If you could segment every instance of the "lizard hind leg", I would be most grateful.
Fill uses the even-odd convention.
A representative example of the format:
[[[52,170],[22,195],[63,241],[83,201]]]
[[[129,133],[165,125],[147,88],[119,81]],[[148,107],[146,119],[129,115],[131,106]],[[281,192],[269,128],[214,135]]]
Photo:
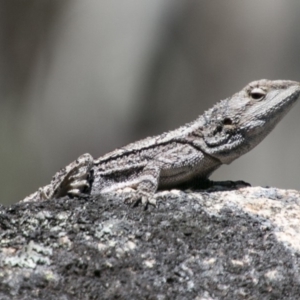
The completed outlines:
[[[79,195],[85,191],[90,189],[89,178],[91,169],[93,165],[93,157],[87,153],[82,155],[75,161],[70,164],[65,168],[56,174],[53,179],[53,186],[55,186],[52,197],[58,198],[67,195],[72,195],[74,196]]]

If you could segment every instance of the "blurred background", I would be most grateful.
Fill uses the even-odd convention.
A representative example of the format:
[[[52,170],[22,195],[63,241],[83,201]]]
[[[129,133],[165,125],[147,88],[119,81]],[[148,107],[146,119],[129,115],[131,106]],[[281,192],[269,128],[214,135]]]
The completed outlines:
[[[1,203],[6,204],[16,202],[49,182],[54,173],[84,153],[89,151],[95,158],[135,140],[167,131],[191,121],[219,100],[230,96],[245,86],[248,82],[262,78],[300,80],[300,1],[264,0],[240,1],[236,0],[218,1],[166,0],[114,0],[110,1],[88,0],[0,0],[0,157]],[[270,186],[300,190],[300,117],[299,103],[267,138],[256,148],[230,165],[222,167],[210,177],[214,180],[245,180],[253,185]]]

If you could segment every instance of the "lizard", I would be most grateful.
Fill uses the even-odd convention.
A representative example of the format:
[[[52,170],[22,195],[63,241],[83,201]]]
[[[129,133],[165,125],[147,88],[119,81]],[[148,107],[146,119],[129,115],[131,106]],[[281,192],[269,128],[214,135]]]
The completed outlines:
[[[42,200],[66,196],[95,195],[102,195],[107,193],[130,188],[134,190],[134,194],[128,202],[133,203],[140,201],[145,204],[155,204],[154,194],[159,189],[166,189],[190,182],[199,182],[207,180],[212,173],[223,164],[228,164],[251,150],[265,138],[293,106],[300,95],[300,82],[285,80],[269,80],[263,79],[249,83],[239,92],[228,98],[217,103],[194,121],[169,132],[132,143],[95,159],[88,153],[82,155],[76,160],[55,174],[50,184],[40,189],[22,201]]]

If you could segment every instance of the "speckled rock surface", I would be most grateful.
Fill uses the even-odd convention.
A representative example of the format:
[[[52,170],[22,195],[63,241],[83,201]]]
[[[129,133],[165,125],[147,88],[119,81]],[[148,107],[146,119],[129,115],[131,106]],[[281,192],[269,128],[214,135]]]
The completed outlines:
[[[34,203],[20,203],[7,208],[0,207],[0,299],[198,299],[300,299],[300,195],[298,191],[270,188],[248,187],[237,190],[227,191],[211,189],[204,192],[198,191],[179,191],[159,192],[157,200],[157,208],[151,207],[146,211],[140,206],[132,209],[117,198],[108,199],[93,197],[86,199],[72,199],[66,198]]]

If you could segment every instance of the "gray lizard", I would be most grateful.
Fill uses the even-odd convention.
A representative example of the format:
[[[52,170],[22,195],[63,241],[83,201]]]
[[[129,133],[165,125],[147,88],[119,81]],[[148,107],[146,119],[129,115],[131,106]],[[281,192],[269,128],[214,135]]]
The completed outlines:
[[[252,149],[265,138],[291,108],[298,98],[300,93],[300,86],[299,82],[283,80],[259,80],[249,84],[239,92],[228,98],[219,102],[194,121],[174,130],[130,144],[107,154],[95,160],[90,154],[84,154],[65,168],[56,173],[50,184],[40,189],[35,193],[27,197],[23,201],[55,198],[67,195],[96,194],[103,194],[131,187],[135,191],[129,202],[135,202],[140,200],[144,203],[155,203],[154,196],[157,189],[165,189],[193,181],[198,182],[207,180],[212,173],[223,164],[229,164],[234,160]]]

